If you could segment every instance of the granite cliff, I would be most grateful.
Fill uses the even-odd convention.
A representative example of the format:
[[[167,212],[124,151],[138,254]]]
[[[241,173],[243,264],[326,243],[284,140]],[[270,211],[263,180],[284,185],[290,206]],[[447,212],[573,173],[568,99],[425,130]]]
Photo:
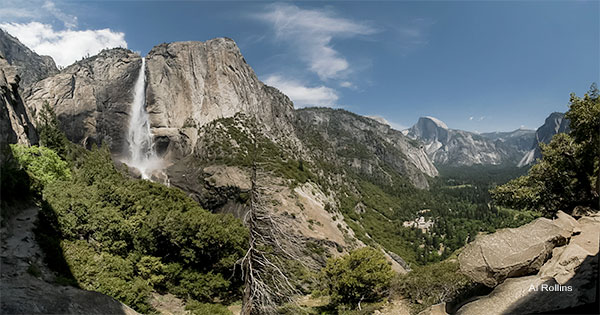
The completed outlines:
[[[4,161],[4,151],[7,145],[13,143],[18,143],[28,145],[38,143],[38,137],[27,108],[22,99],[19,92],[19,86],[20,78],[17,74],[16,68],[10,65],[7,60],[0,56],[0,130],[1,134],[0,143],[0,161]]]
[[[501,134],[497,133],[481,134],[455,129],[451,129],[443,122],[433,117],[426,116],[419,119],[417,123],[403,132],[410,138],[421,141],[425,150],[434,163],[441,165],[459,166],[484,165],[515,164],[525,151],[524,151],[521,139],[529,137],[531,132],[525,131],[519,133],[519,130],[508,133]]]
[[[36,82],[59,72],[53,60],[50,56],[40,56],[24,45],[20,41],[0,28],[0,53],[8,62],[10,64],[16,68],[17,75],[21,78],[20,87],[20,91],[22,91]]]
[[[564,117],[564,113],[555,112],[546,117],[544,124],[537,129],[533,140],[530,145],[529,149],[518,163],[519,167],[525,166],[533,164],[536,160],[541,158],[542,156],[540,145],[541,143],[548,144],[556,133],[569,133],[569,120]]]

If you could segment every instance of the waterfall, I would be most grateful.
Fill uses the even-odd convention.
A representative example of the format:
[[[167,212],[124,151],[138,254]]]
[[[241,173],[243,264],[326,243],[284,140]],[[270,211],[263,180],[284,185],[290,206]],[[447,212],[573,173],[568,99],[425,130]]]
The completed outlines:
[[[145,93],[145,58],[142,58],[142,63],[134,89],[134,99],[131,107],[127,138],[129,146],[129,155],[128,164],[136,168],[141,172],[142,178],[149,179],[153,170],[158,168],[159,162],[153,147],[153,136],[150,129],[150,125],[149,116],[146,110]]]

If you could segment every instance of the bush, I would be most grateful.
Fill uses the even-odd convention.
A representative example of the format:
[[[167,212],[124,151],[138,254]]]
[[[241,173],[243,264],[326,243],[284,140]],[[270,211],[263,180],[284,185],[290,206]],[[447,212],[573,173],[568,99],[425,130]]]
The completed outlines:
[[[348,255],[338,258],[333,258],[329,260],[326,266],[321,273],[321,279],[326,286],[325,293],[330,294],[332,304],[349,304],[354,307],[361,302],[371,302],[381,300],[387,292],[394,274],[383,253],[379,250],[369,247],[365,247],[353,251]]]
[[[421,267],[417,266],[410,272],[406,274],[397,276],[392,283],[392,290],[394,294],[398,294],[409,300],[412,304],[414,310],[418,312],[427,307],[436,304],[449,301],[470,288],[474,283],[465,276],[460,273],[458,263],[454,261],[444,261],[437,263]]]
[[[189,311],[194,315],[203,315],[207,314],[216,315],[232,315],[233,313],[226,307],[220,304],[199,303],[198,301],[192,300],[187,301],[185,309]]]
[[[117,172],[107,148],[103,147],[84,153],[70,180],[65,178],[49,183],[43,191],[44,200],[40,219],[45,228],[39,233],[51,241],[44,247],[53,251],[52,255],[62,249],[68,268],[81,287],[110,295],[143,313],[151,310],[146,301],[151,290],[169,291],[183,298],[191,297],[204,302],[211,302],[215,299],[230,299],[240,292],[241,283],[239,279],[231,279],[236,261],[242,257],[247,247],[248,231],[239,220],[230,215],[213,214],[203,209],[180,190],[143,180],[130,179]]]
[[[58,180],[67,180],[71,178],[71,174],[68,163],[64,161],[52,150],[45,147],[33,146],[29,147],[24,145],[16,144],[11,144],[10,146],[13,155],[18,163],[27,173],[32,180],[31,187],[34,192],[40,193],[45,186]]]

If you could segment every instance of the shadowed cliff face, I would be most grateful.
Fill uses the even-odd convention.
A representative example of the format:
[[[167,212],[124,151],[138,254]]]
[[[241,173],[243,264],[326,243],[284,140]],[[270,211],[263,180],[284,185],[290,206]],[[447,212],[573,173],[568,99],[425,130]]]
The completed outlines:
[[[128,50],[121,48],[103,51],[97,55],[75,63],[55,75],[38,82],[24,91],[24,96],[27,105],[31,110],[35,120],[45,102],[49,103],[53,108],[61,124],[62,129],[70,140],[89,148],[93,144],[107,143],[113,152],[120,153],[126,148],[126,133],[129,116],[129,111],[133,98],[132,89],[141,65],[141,58],[136,54]]]
[[[19,78],[15,68],[9,65],[7,61],[0,56],[0,130],[1,134],[0,143],[0,161],[3,161],[3,151],[6,145],[12,143],[18,143],[27,145],[32,144],[37,144],[38,138],[27,109],[24,104],[19,93]]]

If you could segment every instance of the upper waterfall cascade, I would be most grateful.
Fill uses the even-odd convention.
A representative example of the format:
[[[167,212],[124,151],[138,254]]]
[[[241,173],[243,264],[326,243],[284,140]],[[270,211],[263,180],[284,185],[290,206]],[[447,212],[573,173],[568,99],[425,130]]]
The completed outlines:
[[[141,172],[142,178],[149,179],[153,170],[157,169],[159,164],[159,160],[155,152],[153,142],[153,136],[150,127],[149,115],[146,110],[145,93],[145,58],[142,58],[142,63],[134,89],[134,99],[131,107],[127,138],[129,147],[129,155],[128,164],[136,168]]]

